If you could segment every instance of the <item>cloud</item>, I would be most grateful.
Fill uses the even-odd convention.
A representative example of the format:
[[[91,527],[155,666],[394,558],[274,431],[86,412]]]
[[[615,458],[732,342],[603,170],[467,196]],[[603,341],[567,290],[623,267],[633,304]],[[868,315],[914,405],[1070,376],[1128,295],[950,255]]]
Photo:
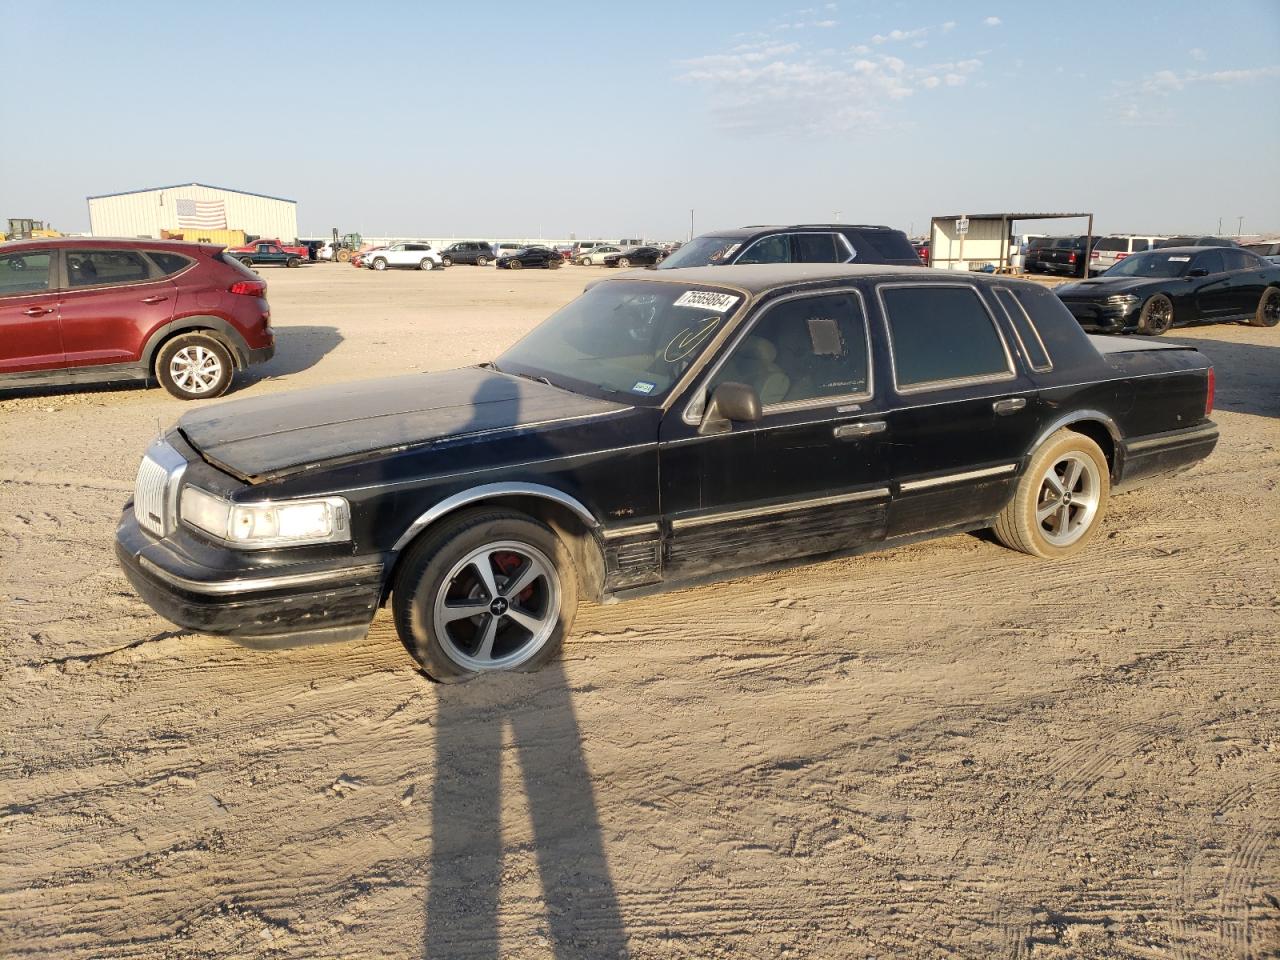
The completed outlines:
[[[1189,56],[1194,60],[1199,61],[1203,61],[1207,58],[1205,52],[1200,48],[1193,48],[1188,51]]]
[[[869,49],[855,57],[833,51],[815,50],[796,43],[763,42],[740,44],[723,53],[714,53],[682,62],[680,80],[705,90],[714,121],[724,130],[750,135],[796,133],[827,134],[862,128],[883,128],[895,111],[895,105],[920,92],[963,85],[983,64],[976,58],[932,64],[914,64],[901,57],[872,53]]]
[[[1001,25],[1002,21],[998,16],[988,16],[982,21],[986,26],[993,27]]]
[[[925,36],[928,33],[929,27],[924,27],[911,30],[895,29],[884,35],[878,34],[872,37],[872,43],[879,45],[891,41],[901,41],[915,39]]]
[[[1270,78],[1280,77],[1280,64],[1246,69],[1237,69],[1209,72],[1189,71],[1181,74],[1169,69],[1160,70],[1143,78],[1140,83],[1140,88],[1143,92],[1153,94],[1168,94],[1181,91],[1192,85],[1204,83],[1211,83],[1221,85],[1232,85],[1253,83]]]
[[[940,28],[943,33],[948,33],[956,27],[956,21],[949,21],[942,24]]]

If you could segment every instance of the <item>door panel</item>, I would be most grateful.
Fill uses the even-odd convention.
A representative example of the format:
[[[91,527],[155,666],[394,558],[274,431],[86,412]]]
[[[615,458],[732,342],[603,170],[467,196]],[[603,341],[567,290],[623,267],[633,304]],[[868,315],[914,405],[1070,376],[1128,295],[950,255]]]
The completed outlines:
[[[668,412],[659,435],[662,512],[671,527],[666,573],[678,578],[845,550],[883,539],[889,499],[886,425],[873,391],[863,305],[855,290],[827,291],[776,301],[751,321],[696,389],[703,401],[719,382],[740,382],[754,388],[765,406],[760,422],[729,424],[726,432],[706,436],[680,417],[688,397]]]
[[[58,309],[59,295],[56,289],[56,256],[52,251],[22,250],[0,256],[0,374],[61,368],[66,365],[61,340]]]
[[[152,269],[134,251],[82,250],[63,251],[64,271],[67,281],[60,308],[62,338],[68,367],[132,362],[140,359],[142,348],[151,332],[172,318],[177,298],[177,287],[171,280],[154,278]]]

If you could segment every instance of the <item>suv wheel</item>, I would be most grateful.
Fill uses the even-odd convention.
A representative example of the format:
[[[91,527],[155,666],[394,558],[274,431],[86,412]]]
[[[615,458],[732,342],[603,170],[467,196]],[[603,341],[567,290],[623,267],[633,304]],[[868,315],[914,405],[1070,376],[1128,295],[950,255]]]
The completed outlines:
[[[477,257],[475,262],[477,266],[483,267],[488,264],[488,258],[482,255]]]
[[[394,583],[392,602],[398,635],[429,676],[441,682],[459,682],[487,672],[536,669],[553,659],[570,629],[577,607],[577,573],[568,550],[551,529],[524,514],[504,509],[479,509],[462,513],[417,541],[409,550]]]
[[[423,258],[419,265],[421,270],[428,271],[434,269],[435,263],[429,258]]]
[[[441,262],[443,267],[448,267],[452,266],[453,262],[452,257],[445,255],[447,256],[442,256]]]
[[[383,271],[387,269],[387,262],[382,258],[378,258],[373,261],[372,266],[374,270]]]
[[[204,399],[220,396],[230,387],[235,368],[226,346],[204,332],[178,335],[166,343],[159,352],[156,364],[156,377],[168,393],[182,400]]]

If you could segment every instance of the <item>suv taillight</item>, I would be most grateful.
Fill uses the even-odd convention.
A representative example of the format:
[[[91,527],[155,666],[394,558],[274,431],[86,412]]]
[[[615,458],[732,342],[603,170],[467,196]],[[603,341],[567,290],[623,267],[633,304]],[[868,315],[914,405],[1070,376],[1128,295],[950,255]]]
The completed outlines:
[[[235,294],[260,297],[265,295],[266,285],[265,281],[255,280],[243,280],[230,285],[229,292]]]
[[[1118,252],[1116,255],[1116,260],[1118,261],[1125,258],[1129,255],[1124,252]]]
[[[1072,252],[1069,257],[1069,263],[1074,264],[1077,259],[1077,253]]]
[[[1207,391],[1205,413],[1206,418],[1212,413],[1214,404],[1216,385],[1216,379],[1214,367],[1209,366],[1207,376]]]

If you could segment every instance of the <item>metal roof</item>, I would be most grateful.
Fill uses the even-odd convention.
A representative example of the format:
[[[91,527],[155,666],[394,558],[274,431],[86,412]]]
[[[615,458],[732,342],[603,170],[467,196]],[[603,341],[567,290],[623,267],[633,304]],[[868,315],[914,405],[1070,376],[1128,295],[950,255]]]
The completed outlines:
[[[1089,212],[1011,212],[1007,213],[967,214],[960,214],[945,216],[934,216],[932,220],[951,220],[963,218],[985,220],[1029,220],[1067,218],[1080,218],[1092,216]]]
[[[296,200],[257,193],[196,182],[160,186],[87,197],[87,200],[100,199],[144,193],[190,186],[194,186],[268,199],[297,204]]]

